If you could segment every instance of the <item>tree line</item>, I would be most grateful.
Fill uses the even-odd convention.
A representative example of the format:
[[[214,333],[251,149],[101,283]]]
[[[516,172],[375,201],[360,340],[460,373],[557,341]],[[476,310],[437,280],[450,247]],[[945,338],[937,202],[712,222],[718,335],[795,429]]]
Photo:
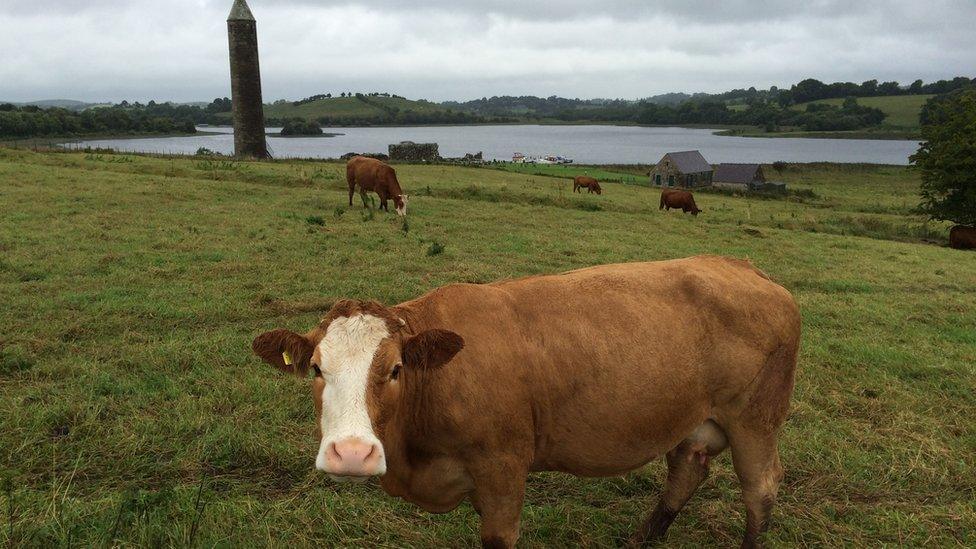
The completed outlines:
[[[46,109],[34,106],[16,106],[12,104],[0,104],[0,138],[68,137],[107,134],[115,135],[195,133],[197,124],[220,123],[225,119],[217,117],[218,113],[229,111],[231,100],[227,98],[218,98],[206,107],[150,102],[146,104],[124,101],[114,106],[90,108],[79,112],[57,107]]]
[[[446,102],[441,105],[485,116],[517,118],[523,120],[539,120],[552,119],[570,122],[626,122],[652,125],[679,124],[749,125],[763,127],[772,132],[782,125],[810,131],[839,131],[863,129],[882,124],[886,116],[882,110],[857,104],[857,98],[893,95],[926,94],[944,94],[972,85],[976,80],[961,76],[950,80],[941,80],[927,84],[919,79],[906,87],[895,81],[881,83],[871,80],[858,84],[847,82],[827,84],[815,79],[806,79],[785,90],[774,86],[766,90],[752,88],[731,90],[720,94],[667,94],[639,100],[602,99],[584,100],[552,96],[545,98],[530,96],[498,96],[463,102]],[[841,106],[808,104],[805,109],[790,108],[802,103],[835,98],[846,99]]]
[[[879,83],[878,80],[869,80],[859,84],[848,82],[838,82],[827,84],[815,79],[806,79],[792,86],[790,90],[781,90],[777,95],[776,100],[782,105],[786,106],[791,104],[802,103],[819,100],[852,97],[866,97],[908,95],[931,94],[944,94],[975,84],[976,80],[961,76],[950,80],[941,80],[932,83],[926,84],[920,79],[907,86],[902,86],[898,81],[891,81]]]

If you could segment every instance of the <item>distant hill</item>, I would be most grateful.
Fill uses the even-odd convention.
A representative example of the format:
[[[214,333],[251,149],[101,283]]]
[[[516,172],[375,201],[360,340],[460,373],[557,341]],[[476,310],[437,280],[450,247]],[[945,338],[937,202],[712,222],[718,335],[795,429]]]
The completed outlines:
[[[493,96],[493,97],[461,102],[452,101],[441,103],[443,107],[460,110],[484,116],[544,119],[549,118],[557,118],[566,112],[587,111],[591,112],[604,111],[613,111],[621,109],[633,108],[638,102],[633,100],[607,99],[572,99],[554,96],[545,98],[534,96]]]
[[[898,95],[894,96],[863,97],[857,99],[858,103],[863,106],[877,108],[886,113],[887,117],[884,122],[884,126],[901,129],[916,130],[920,127],[920,114],[923,106],[934,95]],[[843,103],[844,99],[838,98],[834,99],[827,99],[794,105],[795,110],[805,110],[807,105],[811,103],[839,106]]]
[[[280,102],[265,106],[265,115],[267,119],[277,121],[293,118],[318,121],[327,124],[348,124],[371,123],[380,124],[398,122],[408,123],[417,122],[452,122],[454,118],[470,118],[470,115],[451,108],[424,100],[411,100],[396,96],[374,95],[359,95],[348,97],[330,97],[294,102]],[[460,121],[478,121],[476,120],[457,120]]]
[[[54,99],[50,100],[43,100],[24,102],[10,102],[0,101],[0,103],[10,103],[18,107],[25,106],[34,106],[42,108],[62,108],[74,111],[81,111],[99,104],[66,99]]]
[[[684,102],[694,98],[699,98],[708,97],[710,94],[702,93],[697,93],[693,95],[681,92],[674,92],[652,96],[643,100],[649,103],[661,105],[677,106]]]

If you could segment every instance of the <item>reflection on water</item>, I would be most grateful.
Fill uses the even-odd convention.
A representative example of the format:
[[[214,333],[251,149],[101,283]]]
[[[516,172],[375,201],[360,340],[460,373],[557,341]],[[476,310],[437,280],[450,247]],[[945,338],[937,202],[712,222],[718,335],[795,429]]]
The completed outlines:
[[[342,134],[334,137],[294,138],[269,137],[269,145],[277,158],[336,158],[348,152],[386,153],[388,145],[405,141],[439,143],[442,157],[457,157],[469,153],[483,152],[486,159],[509,160],[516,151],[535,156],[557,154],[574,159],[577,163],[598,164],[656,163],[664,153],[671,151],[700,150],[710,162],[817,162],[868,163],[905,165],[918,146],[916,141],[725,137],[713,135],[711,130],[698,129],[593,125],[573,126],[498,125],[494,126],[444,126],[345,128],[324,128],[324,132]],[[200,130],[219,134],[187,137],[100,140],[84,142],[76,146],[109,147],[120,151],[192,154],[202,147],[226,154],[233,153],[232,128],[201,127]]]

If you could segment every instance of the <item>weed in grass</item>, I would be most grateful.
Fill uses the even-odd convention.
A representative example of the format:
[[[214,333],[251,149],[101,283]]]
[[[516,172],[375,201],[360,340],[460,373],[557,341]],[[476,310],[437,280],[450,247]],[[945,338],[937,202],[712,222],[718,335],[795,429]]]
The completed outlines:
[[[194,504],[194,517],[191,525],[189,537],[187,544],[188,547],[193,547],[199,525],[208,501],[202,499],[202,495],[206,484],[206,477],[200,479],[200,482]]]
[[[584,211],[593,212],[598,212],[603,210],[602,206],[595,202],[577,202],[577,208]]]
[[[340,206],[335,208],[333,215],[336,220],[341,219],[344,214],[346,210],[344,207]]]
[[[433,241],[429,246],[426,255],[430,257],[436,256],[442,254],[445,250],[445,246],[437,241]]]
[[[361,218],[364,223],[367,222],[373,221],[375,217],[375,210],[371,207],[372,208],[367,208],[361,211]]]
[[[321,226],[325,226],[325,219],[321,216],[310,216],[306,217],[306,222],[310,225]]]
[[[408,235],[410,230],[408,218],[404,216],[402,218],[400,231],[405,235]]]
[[[10,546],[14,546],[14,506],[13,473],[4,470],[0,483],[7,503],[6,515],[7,529],[7,538]]]

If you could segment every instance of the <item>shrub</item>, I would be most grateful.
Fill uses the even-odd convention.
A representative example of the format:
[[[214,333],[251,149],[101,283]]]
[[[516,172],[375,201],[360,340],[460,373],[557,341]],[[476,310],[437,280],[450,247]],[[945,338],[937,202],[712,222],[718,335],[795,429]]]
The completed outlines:
[[[442,254],[445,249],[444,245],[434,240],[430,245],[427,251],[426,255],[430,257],[436,256]]]
[[[922,186],[922,202],[918,211],[934,220],[944,220],[963,225],[976,225],[976,87],[969,87],[944,96],[935,97],[926,104],[923,110],[922,136],[926,140],[910,160],[921,170]]]
[[[298,118],[285,120],[280,134],[284,136],[317,135],[323,135],[322,129],[317,121],[309,121]]]

